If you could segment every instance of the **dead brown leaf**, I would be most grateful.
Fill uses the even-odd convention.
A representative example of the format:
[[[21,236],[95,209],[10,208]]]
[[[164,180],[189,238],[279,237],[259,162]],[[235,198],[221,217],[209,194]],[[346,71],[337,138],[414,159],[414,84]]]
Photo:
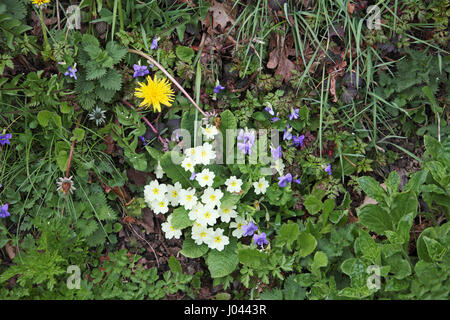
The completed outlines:
[[[9,258],[11,259],[9,260],[13,260],[16,255],[16,249],[12,246],[10,242],[7,242],[5,246],[5,249],[7,253]]]
[[[214,29],[220,26],[222,31],[226,28],[227,24],[230,23],[232,24],[236,21],[231,17],[230,17],[228,9],[223,4],[219,2],[213,1],[210,7],[210,12],[212,12],[212,19],[213,27]]]

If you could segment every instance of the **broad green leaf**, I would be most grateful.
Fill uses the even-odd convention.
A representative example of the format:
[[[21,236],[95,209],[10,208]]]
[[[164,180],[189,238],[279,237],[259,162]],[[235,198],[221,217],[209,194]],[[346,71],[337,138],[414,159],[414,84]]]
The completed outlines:
[[[240,263],[244,265],[246,265],[252,268],[257,269],[261,267],[261,266],[265,266],[268,262],[267,256],[266,253],[260,251],[255,248],[246,247],[244,248],[238,249],[238,258]]]
[[[277,241],[279,241],[278,245],[284,246],[286,245],[288,250],[292,249],[291,248],[292,243],[296,240],[299,234],[299,228],[298,224],[294,223],[287,223],[282,225],[278,232]]]
[[[81,142],[84,138],[85,134],[85,130],[81,128],[75,128],[72,133],[73,133],[73,138],[72,136],[71,140],[75,140],[77,142]]]
[[[183,186],[183,188],[193,187],[193,183],[190,180],[190,173],[184,170],[181,165],[173,163],[172,157],[177,160],[182,158],[181,154],[171,151],[166,153],[162,156],[160,160],[160,164],[164,171],[167,176],[171,179],[173,183],[178,182]]]
[[[397,254],[385,258],[386,263],[391,266],[390,273],[393,274],[393,277],[400,280],[405,278],[406,277],[411,274],[411,266],[409,262],[403,258],[401,254],[397,252]]]
[[[395,170],[393,170],[389,175],[385,182],[386,188],[387,190],[389,195],[392,196],[399,191],[398,190],[398,189],[400,181],[400,177],[397,171]]]
[[[46,110],[43,110],[38,113],[37,118],[40,125],[47,128],[49,120],[53,118],[54,113]]]
[[[195,54],[194,50],[192,48],[184,46],[177,46],[176,49],[176,54],[179,59],[184,62],[189,63],[190,63]]]
[[[168,264],[170,269],[174,274],[177,273],[182,273],[182,268],[180,263],[174,256],[170,256],[169,261],[168,259]]]
[[[361,223],[370,230],[378,234],[385,234],[385,230],[395,230],[389,213],[378,205],[368,204],[359,209],[358,214],[359,219]]]
[[[221,251],[214,249],[210,250],[208,254],[206,259],[206,263],[210,272],[212,278],[217,278],[226,276],[233,272],[236,268],[239,262],[237,253],[236,252],[236,241],[234,238],[230,238],[230,243]]]
[[[198,258],[204,255],[209,249],[207,245],[206,244],[198,245],[197,245],[193,239],[189,236],[188,238],[187,236],[183,242],[183,246],[181,251],[180,249],[180,253],[184,256],[188,258]]]
[[[323,204],[321,200],[317,198],[316,197],[316,196],[311,194],[307,196],[304,202],[304,205],[310,214],[314,215],[321,211],[322,210]]]
[[[311,270],[313,274],[317,274],[320,268],[323,267],[327,266],[328,262],[328,259],[325,253],[321,251],[319,251],[315,253],[313,262],[311,266]]]
[[[188,211],[182,207],[175,208],[171,216],[172,218],[171,222],[174,229],[181,230],[186,228],[192,226],[194,222],[190,220],[188,215]]]
[[[418,194],[421,186],[422,186],[425,181],[427,176],[427,173],[424,169],[413,174],[404,188],[403,191],[404,192],[412,191]]]
[[[424,236],[423,239],[427,248],[428,253],[430,257],[433,261],[441,261],[448,249],[443,246],[437,241],[433,239],[426,236]]]
[[[374,199],[379,203],[384,204],[382,203],[386,203],[386,193],[382,187],[380,185],[374,178],[368,176],[364,176],[362,177],[357,179],[358,183],[365,193],[370,197]]]
[[[370,260],[372,263],[380,265],[381,261],[381,252],[379,247],[375,241],[367,232],[361,230],[358,240],[359,247],[361,251],[363,256]]]
[[[307,232],[301,232],[297,239],[297,249],[299,250],[299,254],[301,257],[305,257],[312,253],[316,247],[317,246],[317,242],[314,236]]]
[[[418,200],[416,195],[412,190],[407,192],[403,192],[398,194],[393,197],[391,209],[390,211],[392,219],[394,225],[397,226],[398,222],[405,216],[410,213],[413,213],[414,217],[416,216],[417,212],[418,204]]]

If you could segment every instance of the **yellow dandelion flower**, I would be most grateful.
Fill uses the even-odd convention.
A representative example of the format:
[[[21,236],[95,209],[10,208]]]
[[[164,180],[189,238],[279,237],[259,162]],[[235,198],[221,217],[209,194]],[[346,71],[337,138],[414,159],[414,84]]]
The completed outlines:
[[[37,6],[41,8],[42,7],[46,6],[47,4],[51,2],[51,0],[31,0],[31,2],[32,4]]]
[[[169,81],[165,78],[161,79],[157,79],[156,74],[153,81],[150,76],[146,76],[147,84],[138,81],[140,87],[135,89],[135,96],[144,99],[139,106],[148,108],[152,104],[154,111],[161,112],[161,104],[165,105],[169,107],[171,106],[174,99],[174,91],[171,89]]]

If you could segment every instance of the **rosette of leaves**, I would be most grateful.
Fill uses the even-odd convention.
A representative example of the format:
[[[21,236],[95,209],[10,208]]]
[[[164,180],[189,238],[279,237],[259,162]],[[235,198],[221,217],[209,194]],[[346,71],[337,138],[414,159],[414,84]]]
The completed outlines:
[[[89,110],[95,105],[111,102],[116,92],[120,90],[122,86],[122,76],[120,72],[114,68],[124,57],[127,53],[127,49],[112,41],[108,42],[103,50],[99,42],[93,35],[84,34],[81,41],[78,57],[77,73],[78,81],[76,81],[75,89],[79,95],[79,102],[84,109]]]

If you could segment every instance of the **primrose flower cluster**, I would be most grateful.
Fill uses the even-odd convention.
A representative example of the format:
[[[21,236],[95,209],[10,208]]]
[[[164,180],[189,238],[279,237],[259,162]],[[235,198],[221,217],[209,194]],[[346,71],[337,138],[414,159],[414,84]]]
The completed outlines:
[[[160,183],[158,180],[154,180],[144,187],[144,199],[155,214],[165,214],[169,212],[169,207],[183,207],[187,212],[189,218],[192,222],[191,237],[197,245],[206,244],[209,248],[221,251],[230,243],[229,234],[225,234],[225,228],[231,230],[231,236],[239,239],[243,236],[253,235],[253,233],[244,233],[244,227],[250,224],[237,212],[237,206],[233,204],[229,205],[222,201],[226,193],[239,194],[242,190],[243,181],[235,176],[231,176],[224,182],[225,189],[214,188],[215,173],[209,169],[204,167],[210,164],[216,158],[216,154],[211,143],[206,142],[202,145],[184,150],[184,158],[181,164],[182,168],[191,174],[191,181],[196,181],[203,190],[196,189],[192,187],[186,189],[178,182],[172,185]],[[180,238],[183,231],[174,228],[172,224],[173,214],[171,214],[161,226],[167,239]],[[262,177],[259,181],[252,183],[256,194],[264,194],[270,183]],[[214,125],[207,125],[201,129],[206,140],[211,140],[219,133]],[[268,244],[267,240],[258,240],[257,245]],[[198,169],[201,165],[202,169]]]

